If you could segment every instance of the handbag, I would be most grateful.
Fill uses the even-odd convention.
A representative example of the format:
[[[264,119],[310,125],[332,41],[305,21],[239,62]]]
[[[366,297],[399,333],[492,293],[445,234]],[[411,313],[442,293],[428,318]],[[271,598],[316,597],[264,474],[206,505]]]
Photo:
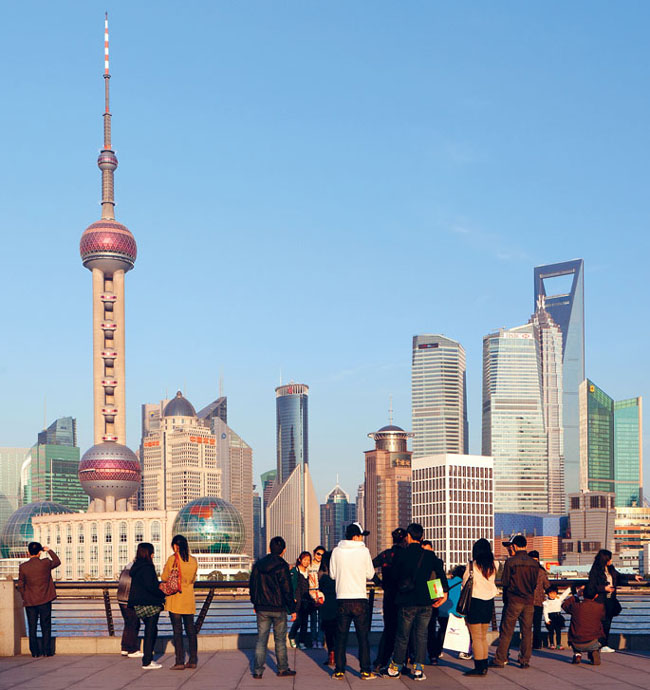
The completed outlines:
[[[469,613],[471,603],[473,588],[473,562],[469,561],[469,577],[463,586],[461,591],[456,609],[457,614],[463,617],[468,615]]]
[[[179,555],[175,553],[175,562],[170,572],[168,579],[160,584],[160,589],[165,595],[170,596],[182,591],[181,581],[180,560]]]
[[[456,616],[450,613],[442,647],[447,650],[460,652],[467,654],[470,648],[470,635],[464,618]]]

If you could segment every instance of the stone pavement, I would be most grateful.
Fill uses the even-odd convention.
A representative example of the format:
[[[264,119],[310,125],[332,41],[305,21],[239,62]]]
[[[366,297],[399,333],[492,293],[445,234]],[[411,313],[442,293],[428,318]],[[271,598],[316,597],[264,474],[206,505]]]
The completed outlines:
[[[359,678],[357,658],[348,655],[349,668],[344,681],[331,681],[330,670],[321,664],[325,653],[321,650],[300,651],[289,650],[290,665],[299,673],[293,678],[279,678],[275,675],[273,661],[261,680],[253,679],[250,672],[251,650],[204,653],[200,655],[198,668],[194,670],[170,671],[174,655],[165,654],[157,660],[164,665],[161,670],[143,671],[140,660],[130,659],[116,655],[58,655],[54,657],[34,659],[26,656],[0,658],[0,690],[134,690],[139,689],[174,690],[179,687],[185,690],[270,690],[333,690],[337,687],[347,690],[368,685]],[[648,690],[650,686],[650,654],[620,652],[602,655],[602,666],[596,667],[586,664],[570,665],[571,653],[543,651],[534,655],[529,669],[521,669],[516,665],[490,671],[485,678],[466,678],[460,673],[472,664],[445,655],[438,667],[425,666],[427,681],[417,683],[408,677],[397,680],[381,678],[371,681],[371,686],[380,689],[406,690],[404,686],[419,690],[427,688],[458,690],[480,687],[485,690],[568,690],[573,689],[598,690]]]

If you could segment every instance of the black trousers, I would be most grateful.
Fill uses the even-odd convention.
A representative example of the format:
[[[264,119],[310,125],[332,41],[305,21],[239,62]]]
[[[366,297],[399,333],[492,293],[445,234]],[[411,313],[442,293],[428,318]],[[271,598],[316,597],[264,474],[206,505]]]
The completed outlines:
[[[321,628],[324,633],[325,638],[325,642],[328,652],[334,652],[335,648],[337,624],[337,619],[329,619],[325,620],[321,619]]]
[[[48,602],[40,605],[25,607],[28,624],[29,644],[31,653],[34,658],[42,655],[47,656],[53,655],[51,640],[51,619],[52,603]],[[37,634],[37,624],[40,618],[40,623],[43,646],[42,651],[39,650]]]
[[[381,636],[378,648],[377,655],[374,665],[378,668],[385,668],[391,660],[395,644],[398,620],[398,609],[393,603],[386,600],[386,594],[384,595],[383,612],[384,629]]]
[[[138,637],[140,626],[140,620],[132,607],[120,603],[120,610],[124,621],[124,625],[121,642],[121,650],[130,653],[138,651],[140,647]]]
[[[533,621],[533,649],[541,649],[544,641],[541,627],[543,615],[543,606],[534,606]]]
[[[169,612],[173,630],[173,642],[175,650],[175,654],[176,664],[181,665],[185,663],[185,652],[183,638],[183,627],[185,628],[185,632],[188,639],[189,653],[189,658],[188,663],[192,663],[196,664],[198,662],[197,643],[197,634],[195,626],[193,614],[178,614]]]
[[[432,615],[428,627],[427,648],[429,660],[438,659],[442,652],[445,634],[449,620],[448,616],[444,617],[439,616],[436,609],[432,609]]]
[[[158,633],[158,629],[157,627],[160,613],[153,615],[143,619],[144,625],[144,639],[142,665],[147,666],[153,661],[153,653]]]

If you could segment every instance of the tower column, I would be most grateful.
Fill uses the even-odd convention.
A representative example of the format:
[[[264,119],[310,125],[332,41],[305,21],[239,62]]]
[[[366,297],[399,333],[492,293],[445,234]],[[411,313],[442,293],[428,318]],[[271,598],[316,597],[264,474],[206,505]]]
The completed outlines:
[[[117,386],[115,390],[115,406],[118,410],[114,424],[115,433],[118,443],[126,444],[125,413],[125,331],[124,280],[125,275],[124,270],[116,270],[113,275],[113,291],[116,297],[114,305],[114,319],[117,326],[114,337],[115,347],[117,354],[114,366],[115,377],[117,381]]]
[[[101,295],[104,288],[104,272],[97,268],[92,268],[93,334],[93,391],[94,413],[94,444],[101,443],[105,428],[104,419],[101,410],[105,400],[104,389],[101,382],[104,376],[104,362],[101,355],[104,345],[104,335],[101,326],[104,316],[104,307],[101,300]]]

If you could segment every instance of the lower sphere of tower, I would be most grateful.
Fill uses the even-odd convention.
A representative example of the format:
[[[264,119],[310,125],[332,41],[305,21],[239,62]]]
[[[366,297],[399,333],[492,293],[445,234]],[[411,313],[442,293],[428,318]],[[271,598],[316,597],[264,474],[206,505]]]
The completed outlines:
[[[126,226],[113,220],[100,220],[90,225],[84,232],[80,241],[80,253],[84,266],[89,269],[98,268],[106,273],[111,274],[118,270],[128,271],[133,268],[137,255],[137,247],[135,239]]]
[[[78,476],[83,489],[91,498],[105,500],[108,496],[113,497],[117,500],[131,497],[139,489],[141,478],[141,466],[135,454],[126,446],[116,443],[107,442],[95,445],[85,452],[79,464]]]

